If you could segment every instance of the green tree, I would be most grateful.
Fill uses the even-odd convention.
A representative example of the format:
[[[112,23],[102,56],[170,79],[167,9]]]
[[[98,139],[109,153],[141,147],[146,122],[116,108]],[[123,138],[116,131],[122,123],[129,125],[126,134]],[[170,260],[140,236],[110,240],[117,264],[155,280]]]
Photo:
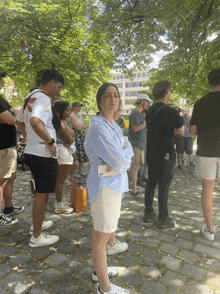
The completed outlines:
[[[99,14],[100,9],[93,0],[42,0],[18,0],[14,1],[10,0],[1,0],[0,5],[0,60],[1,58],[0,68],[6,70],[11,79],[15,82],[18,92],[26,95],[32,86],[35,86],[36,75],[40,70],[48,68],[56,68],[61,72],[65,79],[64,90],[62,94],[63,99],[71,101],[80,101],[89,102],[89,97],[93,96],[100,84],[110,78],[110,70],[113,66],[113,54],[111,45],[105,42],[105,33],[92,29],[92,24]]]
[[[103,14],[97,19],[98,23],[97,26],[103,27],[108,34],[109,43],[113,46],[116,59],[119,65],[125,67],[131,62],[135,62],[140,69],[146,63],[151,62],[151,55],[161,50],[165,50],[168,54],[162,58],[159,66],[159,70],[155,74],[156,79],[170,79],[173,83],[173,87],[181,96],[185,96],[190,99],[192,103],[209,90],[205,83],[208,72],[215,67],[219,67],[220,51],[220,38],[219,34],[220,28],[220,0],[183,0],[178,1],[174,0],[117,0],[113,1],[107,0],[101,0]]]

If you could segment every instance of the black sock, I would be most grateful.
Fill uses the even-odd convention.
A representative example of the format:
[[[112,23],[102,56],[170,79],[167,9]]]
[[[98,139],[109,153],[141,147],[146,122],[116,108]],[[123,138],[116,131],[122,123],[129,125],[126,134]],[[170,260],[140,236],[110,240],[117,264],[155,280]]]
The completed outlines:
[[[12,206],[10,207],[5,207],[4,209],[4,213],[8,214],[9,213],[13,212],[14,211],[14,207]]]

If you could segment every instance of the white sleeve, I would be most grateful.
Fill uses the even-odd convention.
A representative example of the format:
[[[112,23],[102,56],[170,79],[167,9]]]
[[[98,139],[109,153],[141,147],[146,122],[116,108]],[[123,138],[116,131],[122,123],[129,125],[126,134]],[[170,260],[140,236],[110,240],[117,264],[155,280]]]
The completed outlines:
[[[48,119],[48,117],[50,117],[52,112],[50,99],[45,95],[40,95],[42,96],[38,97],[33,106],[31,114],[31,117],[35,117],[39,118],[46,126],[46,123]]]
[[[16,119],[19,121],[24,123],[25,122],[24,118],[23,105],[23,103],[17,115]]]

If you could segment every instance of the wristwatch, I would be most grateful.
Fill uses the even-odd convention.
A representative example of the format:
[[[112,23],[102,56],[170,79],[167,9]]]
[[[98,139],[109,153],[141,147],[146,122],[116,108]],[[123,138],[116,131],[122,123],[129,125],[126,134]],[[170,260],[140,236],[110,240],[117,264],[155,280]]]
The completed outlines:
[[[56,141],[52,138],[51,137],[51,142],[47,144],[49,145],[53,145],[55,142]]]

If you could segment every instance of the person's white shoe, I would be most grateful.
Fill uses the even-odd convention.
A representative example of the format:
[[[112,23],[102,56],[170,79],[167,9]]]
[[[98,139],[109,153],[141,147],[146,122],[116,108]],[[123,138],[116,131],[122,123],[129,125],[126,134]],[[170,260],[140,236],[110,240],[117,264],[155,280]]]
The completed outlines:
[[[128,248],[128,244],[124,242],[118,241],[120,240],[115,239],[115,242],[113,246],[108,245],[107,243],[106,248],[107,255],[112,255],[126,251]]]
[[[29,246],[32,247],[41,247],[45,246],[52,245],[59,241],[59,236],[51,235],[45,233],[41,233],[41,234],[38,238],[34,238],[33,234],[30,239]]]
[[[43,231],[49,229],[53,224],[54,223],[50,220],[48,221],[43,221],[42,227],[41,230]],[[31,225],[29,233],[31,235],[33,235],[33,225]]]
[[[57,204],[57,202],[55,202],[54,207],[55,208],[54,212],[58,214],[68,214],[72,212],[73,212],[73,208],[68,206],[69,205],[66,205],[65,201],[62,206],[59,207]]]
[[[10,226],[18,223],[18,220],[11,217],[7,217],[4,213],[0,213],[0,226]]]
[[[207,240],[212,241],[214,240],[214,236],[215,230],[207,229],[208,228],[204,225],[201,230],[202,233]]]
[[[109,267],[107,268],[108,272],[108,277],[110,278],[115,277],[119,274],[118,270],[117,270],[113,268]],[[92,275],[92,279],[94,282],[98,282],[98,278],[95,271],[94,272]]]
[[[126,289],[120,287],[113,284],[110,284],[110,288],[108,292],[103,292],[100,287],[101,286],[98,286],[97,293],[98,294],[130,294],[130,291]]]

